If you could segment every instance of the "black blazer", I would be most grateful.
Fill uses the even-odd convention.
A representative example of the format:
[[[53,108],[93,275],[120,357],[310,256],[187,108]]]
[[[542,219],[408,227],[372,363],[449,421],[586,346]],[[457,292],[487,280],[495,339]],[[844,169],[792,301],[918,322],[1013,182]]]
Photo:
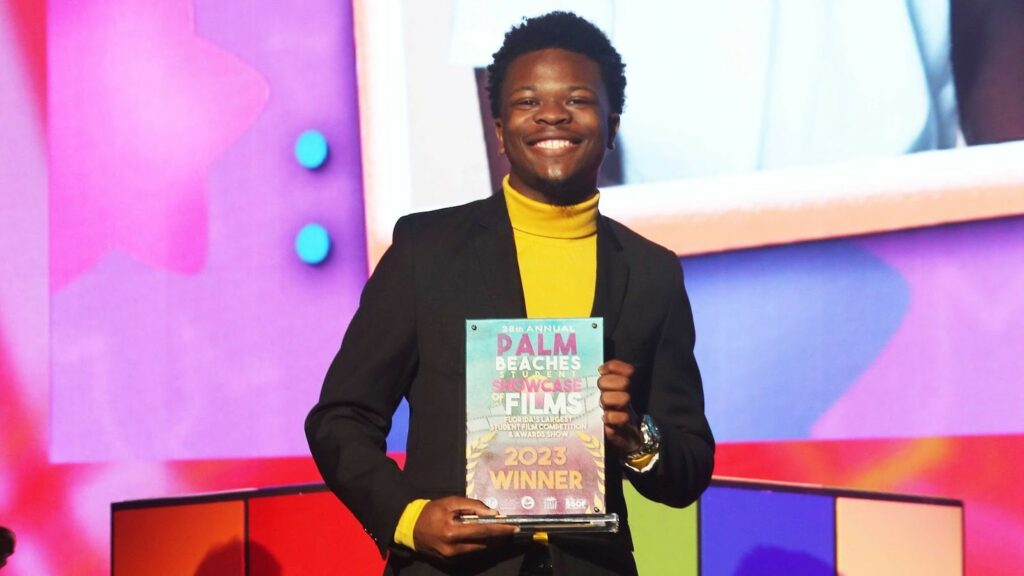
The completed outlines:
[[[358,519],[384,555],[392,543],[395,527],[407,503],[414,499],[465,494],[465,319],[526,317],[514,239],[503,194],[461,206],[406,216],[397,222],[392,243],[368,281],[338,353],[326,376],[320,399],[307,418],[305,428],[312,454],[327,484]],[[557,574],[635,573],[621,480],[625,475],[644,497],[676,507],[691,504],[710,483],[715,443],[704,415],[702,383],[693,353],[694,331],[690,305],[683,287],[681,267],[675,255],[608,218],[599,215],[597,284],[592,315],[604,317],[606,355],[634,365],[630,391],[635,411],[652,415],[663,436],[659,463],[645,475],[625,470],[610,449],[606,470],[608,510],[619,513],[623,529],[620,534],[601,537],[551,537],[551,552]],[[433,563],[401,547],[392,547],[387,574],[517,574],[523,549],[514,545],[493,554],[465,558],[451,564]],[[410,407],[406,465],[403,471],[385,455],[386,438],[394,411],[404,396]]]

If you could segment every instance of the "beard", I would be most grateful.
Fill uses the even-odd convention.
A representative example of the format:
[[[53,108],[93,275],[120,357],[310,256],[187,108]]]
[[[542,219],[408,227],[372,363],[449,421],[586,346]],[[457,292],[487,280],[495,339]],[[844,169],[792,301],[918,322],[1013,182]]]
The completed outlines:
[[[559,177],[537,178],[535,182],[530,183],[533,188],[545,195],[556,206],[569,206],[580,203],[592,196],[596,192],[595,179],[578,175],[570,178]]]

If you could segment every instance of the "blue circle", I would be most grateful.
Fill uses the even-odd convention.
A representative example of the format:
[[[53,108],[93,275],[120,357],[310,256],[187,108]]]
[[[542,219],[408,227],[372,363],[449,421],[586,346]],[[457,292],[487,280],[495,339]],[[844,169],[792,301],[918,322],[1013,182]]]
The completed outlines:
[[[297,235],[295,241],[295,250],[301,260],[307,264],[316,265],[320,264],[328,257],[331,247],[331,239],[326,229],[320,225],[315,223],[311,223],[304,226]]]
[[[328,145],[325,136],[318,130],[313,129],[303,132],[297,139],[295,145],[295,154],[296,158],[301,165],[311,170],[316,169],[323,165],[327,158],[328,154]]]

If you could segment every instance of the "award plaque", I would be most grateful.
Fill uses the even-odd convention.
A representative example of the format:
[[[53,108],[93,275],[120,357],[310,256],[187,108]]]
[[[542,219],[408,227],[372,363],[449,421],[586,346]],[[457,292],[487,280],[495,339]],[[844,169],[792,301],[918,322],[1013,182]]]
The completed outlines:
[[[603,320],[599,318],[555,318],[466,320],[466,495],[499,511],[498,517],[464,516],[463,522],[514,523],[523,531],[618,531],[618,516],[607,512],[605,495],[605,452],[603,411],[599,403],[598,368],[603,362]]]

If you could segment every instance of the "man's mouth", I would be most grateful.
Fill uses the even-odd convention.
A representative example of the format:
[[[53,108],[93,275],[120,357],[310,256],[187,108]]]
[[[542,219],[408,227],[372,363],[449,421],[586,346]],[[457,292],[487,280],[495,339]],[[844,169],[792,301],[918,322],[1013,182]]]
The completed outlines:
[[[559,150],[568,148],[579,144],[569,139],[545,139],[534,143],[533,146],[539,148],[550,150]]]

